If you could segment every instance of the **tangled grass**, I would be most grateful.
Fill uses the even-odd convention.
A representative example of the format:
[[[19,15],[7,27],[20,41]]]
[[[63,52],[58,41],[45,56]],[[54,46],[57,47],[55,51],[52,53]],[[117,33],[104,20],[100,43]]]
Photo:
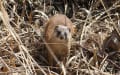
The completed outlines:
[[[53,0],[48,1],[44,0],[0,0],[0,75],[59,75],[59,72],[51,70],[51,68],[54,68],[58,70],[62,69],[64,75],[119,75],[120,71],[120,38],[119,28],[120,24],[119,20],[120,14],[120,0],[116,0],[107,2],[107,0],[98,0],[100,1],[92,0],[89,1],[85,0],[83,2],[78,0],[73,0],[73,3],[68,0],[64,3],[62,0],[57,2]],[[71,19],[76,28],[76,33],[73,37],[72,42],[72,47],[65,66],[61,64],[61,69],[60,67],[56,67],[48,66],[47,58],[48,58],[46,55],[47,51],[45,47],[44,36],[44,31],[45,25],[50,16],[55,15],[53,14],[59,13],[66,14]],[[60,3],[62,4],[63,3],[65,5],[60,5]]]

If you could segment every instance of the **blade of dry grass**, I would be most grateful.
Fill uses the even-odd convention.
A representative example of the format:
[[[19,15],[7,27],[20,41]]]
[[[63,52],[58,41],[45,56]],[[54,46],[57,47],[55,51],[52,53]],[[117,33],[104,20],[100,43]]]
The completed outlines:
[[[40,70],[41,68],[41,72],[42,71],[44,75],[47,75],[44,71],[36,62],[31,56],[28,51],[27,49],[23,44],[20,38],[16,32],[15,31],[10,24],[9,20],[10,22],[10,20],[6,11],[2,4],[2,1],[0,0],[0,9],[1,13],[0,11],[0,16],[2,19],[4,24],[10,33],[18,44],[20,48],[20,50],[24,53],[22,54],[25,60],[26,65],[23,66],[26,68],[26,73],[27,75],[32,74],[33,74],[32,69],[34,69],[34,65],[32,64],[36,64],[39,68]],[[27,57],[25,57],[24,51],[27,55]],[[27,67],[28,67],[28,68],[27,69]]]

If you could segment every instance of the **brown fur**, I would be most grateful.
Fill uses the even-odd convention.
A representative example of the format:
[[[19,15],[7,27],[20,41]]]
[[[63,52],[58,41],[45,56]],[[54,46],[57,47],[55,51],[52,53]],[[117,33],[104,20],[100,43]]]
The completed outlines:
[[[72,35],[74,31],[74,30],[72,22],[71,23],[70,19],[69,19],[64,15],[60,14],[56,14],[58,15],[55,15],[49,19],[49,20],[46,26],[45,31],[45,39],[48,44],[49,47],[53,52],[57,58],[61,61],[65,62],[65,60],[64,60],[68,54],[70,49],[71,44],[70,40],[68,41],[62,40],[58,40],[57,37],[53,37],[54,30],[57,25],[62,25],[67,26],[70,30]],[[48,61],[51,66],[52,66],[54,62],[53,63],[54,58],[53,57],[50,53],[49,51],[48,53]],[[58,43],[56,44],[49,44],[50,43]],[[71,34],[70,38],[72,36]],[[57,44],[60,43],[62,44]]]

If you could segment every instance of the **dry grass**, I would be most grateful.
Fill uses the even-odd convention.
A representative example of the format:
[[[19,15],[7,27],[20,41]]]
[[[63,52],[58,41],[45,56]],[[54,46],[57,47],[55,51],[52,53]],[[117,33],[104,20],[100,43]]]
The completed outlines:
[[[67,10],[69,2],[65,4],[65,11],[63,12],[59,9],[59,11],[56,11],[53,5],[53,1],[51,0],[47,2],[46,0],[16,0],[0,0],[0,75],[59,75],[59,72],[55,71],[62,69],[64,75],[119,75],[120,71],[120,40],[119,26],[120,8],[120,0],[118,0],[110,1],[110,5],[106,0],[100,0],[97,2],[96,0],[92,0],[91,4],[87,4],[89,5],[89,10],[86,9],[85,6],[80,8],[79,0],[75,3],[74,1],[73,6],[73,13]],[[69,55],[65,66],[61,64],[60,63],[60,67],[56,67],[48,66],[47,58],[46,53],[47,55],[47,51],[45,47],[44,35],[44,31],[45,25],[49,17],[56,13],[66,13],[69,17],[72,13],[73,15],[71,19],[74,24],[76,27],[76,34],[73,36],[72,43],[71,53]],[[112,53],[109,49],[106,53],[105,51],[108,46],[112,47],[111,46],[112,43],[107,41],[110,39],[108,37],[112,35],[112,33],[118,35],[113,37],[117,38],[117,48],[113,48],[113,52]],[[50,69],[53,68],[57,70],[53,71]],[[57,8],[61,8],[62,7],[57,6]]]

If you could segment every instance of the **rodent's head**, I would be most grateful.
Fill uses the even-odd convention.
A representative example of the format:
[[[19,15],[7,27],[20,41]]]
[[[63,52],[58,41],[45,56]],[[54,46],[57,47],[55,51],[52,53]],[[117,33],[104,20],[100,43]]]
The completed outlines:
[[[61,40],[64,40],[69,41],[71,37],[71,32],[70,28],[66,27],[68,26],[62,25],[57,25],[54,30],[54,33],[52,34],[56,35],[54,36]]]

